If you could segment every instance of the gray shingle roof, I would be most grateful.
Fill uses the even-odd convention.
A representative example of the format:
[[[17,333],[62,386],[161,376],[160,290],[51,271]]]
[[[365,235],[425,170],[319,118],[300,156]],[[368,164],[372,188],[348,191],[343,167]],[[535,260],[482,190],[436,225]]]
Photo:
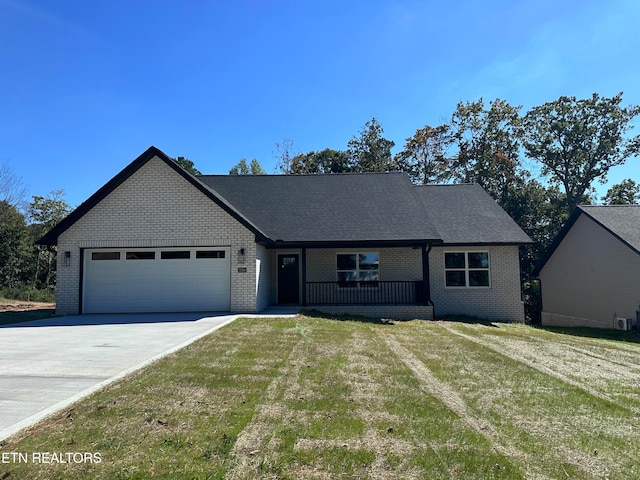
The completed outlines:
[[[45,245],[56,245],[59,236],[150,160],[157,156],[196,188],[256,235],[256,241],[267,244],[281,240],[289,244],[320,243],[374,242],[392,245],[410,245],[443,242],[457,244],[501,243],[518,244],[529,243],[530,239],[522,231],[479,185],[414,186],[406,173],[310,175],[286,175],[194,176],[180,167],[169,157],[155,147],[151,146],[38,241]]]
[[[217,192],[270,238],[287,242],[328,242],[438,240],[440,235],[420,206],[419,200],[415,195],[408,176],[402,172],[373,174],[293,175],[273,175],[199,176],[198,179]]]
[[[426,185],[414,187],[424,206],[424,213],[430,217],[439,232],[444,243],[453,244],[511,243],[518,244],[531,243],[531,239],[479,184],[448,184],[446,185]]]
[[[579,206],[582,211],[637,251],[640,252],[640,205],[612,205],[608,206]]]
[[[375,174],[226,176],[200,176],[199,179],[223,197],[270,238],[293,242],[442,240],[446,243],[463,244],[504,243],[514,244],[531,243],[530,239],[494,200],[478,185],[467,184],[414,186],[404,172]]]

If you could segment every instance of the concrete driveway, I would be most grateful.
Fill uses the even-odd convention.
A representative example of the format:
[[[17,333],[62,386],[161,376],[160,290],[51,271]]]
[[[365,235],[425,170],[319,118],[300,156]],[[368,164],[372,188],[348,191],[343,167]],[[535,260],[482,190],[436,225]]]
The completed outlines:
[[[135,370],[186,345],[236,319],[239,315],[187,314],[88,315],[62,317],[10,325],[0,326],[0,441],[54,412]]]

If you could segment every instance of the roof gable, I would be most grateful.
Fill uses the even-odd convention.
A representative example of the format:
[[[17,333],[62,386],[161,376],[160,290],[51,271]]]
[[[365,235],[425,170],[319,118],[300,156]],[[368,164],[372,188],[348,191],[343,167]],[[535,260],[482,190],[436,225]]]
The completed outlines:
[[[610,205],[608,206],[584,206],[580,207],[584,213],[637,253],[640,254],[640,205]]]
[[[185,170],[164,153],[155,147],[151,146],[79,206],[40,239],[36,242],[43,245],[55,245],[59,236],[74,224],[102,200],[153,158],[159,158],[189,182],[253,232],[259,237],[263,237],[262,232],[216,192],[202,183],[194,176]]]
[[[545,265],[559,246],[580,216],[584,215],[589,218],[635,252],[640,255],[640,205],[596,205],[592,206],[578,206],[551,244],[532,272],[533,276],[538,276]]]

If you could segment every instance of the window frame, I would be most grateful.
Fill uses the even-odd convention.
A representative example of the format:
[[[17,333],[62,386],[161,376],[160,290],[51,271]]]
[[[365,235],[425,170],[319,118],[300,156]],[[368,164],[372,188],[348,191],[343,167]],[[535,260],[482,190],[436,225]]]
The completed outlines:
[[[336,280],[339,288],[379,288],[380,276],[380,251],[345,251],[343,252],[336,252],[335,262]],[[360,269],[360,255],[377,255],[377,269]],[[355,269],[339,269],[338,258],[341,255],[354,255],[356,260]],[[360,271],[365,272],[377,271],[377,276],[376,280],[360,280]],[[355,272],[356,280],[340,280],[340,273],[344,272]]]
[[[491,258],[489,250],[465,250],[463,251],[445,251],[444,254],[443,264],[444,268],[444,287],[447,289],[491,289]],[[486,254],[487,258],[487,267],[469,267],[469,254]],[[447,285],[447,272],[464,272],[465,285]],[[464,267],[447,267],[447,254],[464,254]],[[487,272],[487,285],[470,285],[470,272]]]

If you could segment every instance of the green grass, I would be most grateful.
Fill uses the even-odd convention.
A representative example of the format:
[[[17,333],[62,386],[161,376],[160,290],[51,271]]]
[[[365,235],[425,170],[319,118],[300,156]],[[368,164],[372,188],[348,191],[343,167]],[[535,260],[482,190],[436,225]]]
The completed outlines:
[[[0,447],[0,454],[46,452],[99,452],[101,463],[56,464],[0,463],[0,479],[138,479],[155,478],[178,479],[418,478],[511,479],[530,478],[615,479],[640,478],[640,384],[640,344],[506,324],[414,321],[389,324],[343,319],[300,316],[288,319],[240,319],[184,349],[95,394],[33,428],[11,438]]]

